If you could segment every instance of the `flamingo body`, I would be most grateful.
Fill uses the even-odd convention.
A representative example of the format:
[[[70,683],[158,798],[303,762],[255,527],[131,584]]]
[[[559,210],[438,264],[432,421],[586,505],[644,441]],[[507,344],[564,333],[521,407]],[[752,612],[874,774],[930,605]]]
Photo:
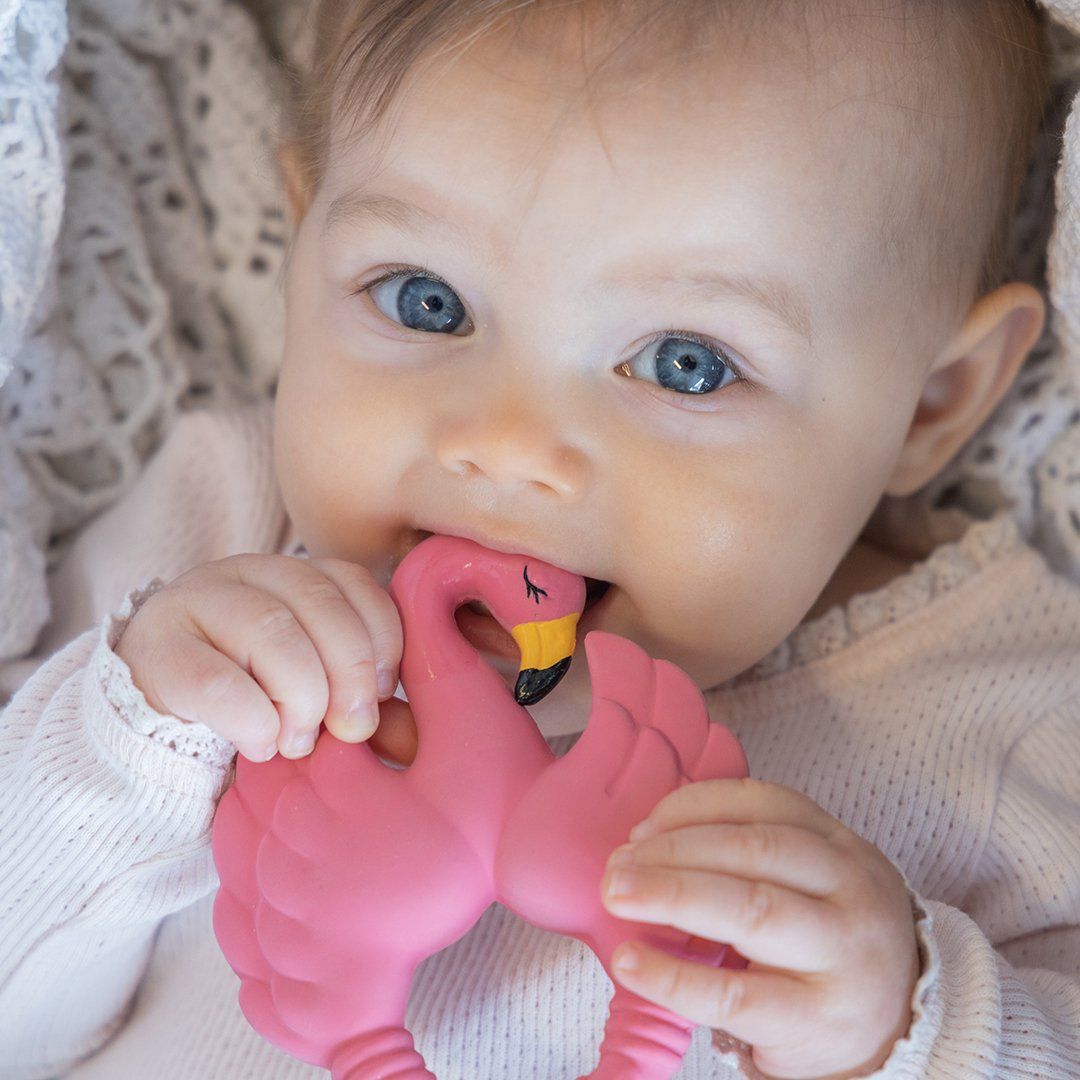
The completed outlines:
[[[403,1023],[417,964],[466,934],[494,899],[540,927],[578,937],[608,966],[613,948],[631,936],[710,965],[746,966],[734,951],[674,929],[616,919],[601,904],[600,885],[608,855],[666,793],[690,781],[747,775],[745,756],[731,732],[710,721],[700,692],[684,672],[616,635],[593,630],[584,640],[594,696],[587,727],[571,751],[556,760],[527,712],[454,628],[452,614],[464,594],[458,567],[484,568],[487,601],[503,625],[538,615],[536,581],[555,620],[583,604],[583,579],[532,559],[526,562],[527,600],[496,601],[499,580],[517,580],[523,560],[457,538],[432,536],[403,559],[390,586],[406,627],[402,678],[416,721],[419,741],[416,759],[404,771],[383,763],[367,743],[345,744],[324,729],[309,757],[258,763],[238,757],[235,782],[219,801],[211,845],[221,884],[214,904],[214,930],[227,960],[241,978],[240,1005],[251,1025],[283,1051],[330,1070],[336,1080],[432,1078]],[[695,1025],[613,983],[615,989],[594,1078],[665,1080],[678,1070]],[[447,630],[452,634],[424,652],[418,644]]]

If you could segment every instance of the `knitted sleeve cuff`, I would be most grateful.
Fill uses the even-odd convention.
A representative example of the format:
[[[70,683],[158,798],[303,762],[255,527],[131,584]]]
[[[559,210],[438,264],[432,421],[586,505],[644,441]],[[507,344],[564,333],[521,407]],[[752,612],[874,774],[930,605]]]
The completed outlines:
[[[941,1030],[942,1012],[938,1001],[941,961],[940,951],[934,932],[934,922],[929,907],[912,887],[904,875],[914,919],[920,963],[920,973],[914,988],[910,1004],[912,1019],[906,1034],[895,1042],[889,1056],[879,1069],[868,1076],[878,1080],[905,1078],[912,1080],[925,1080],[930,1047],[934,1044]]]
[[[154,710],[133,680],[129,667],[114,649],[130,620],[148,598],[165,585],[157,576],[147,584],[129,591],[120,607],[102,621],[100,633],[87,673],[88,723],[102,751],[112,756],[117,764],[155,781],[192,794],[221,793],[237,751],[234,744],[199,722],[190,722]]]

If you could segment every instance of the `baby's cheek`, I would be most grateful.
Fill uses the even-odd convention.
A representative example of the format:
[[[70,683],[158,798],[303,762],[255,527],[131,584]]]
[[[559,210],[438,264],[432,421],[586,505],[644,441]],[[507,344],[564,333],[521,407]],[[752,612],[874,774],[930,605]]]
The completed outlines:
[[[679,517],[659,518],[655,529],[644,530],[639,543],[634,543],[635,565],[629,574],[627,587],[636,606],[641,645],[654,656],[663,656],[682,666],[703,687],[717,684],[746,670],[780,644],[800,622],[822,589],[841,554],[842,541],[804,528],[781,502],[770,500],[764,491],[757,497],[733,482],[717,494],[688,499],[689,512]]]

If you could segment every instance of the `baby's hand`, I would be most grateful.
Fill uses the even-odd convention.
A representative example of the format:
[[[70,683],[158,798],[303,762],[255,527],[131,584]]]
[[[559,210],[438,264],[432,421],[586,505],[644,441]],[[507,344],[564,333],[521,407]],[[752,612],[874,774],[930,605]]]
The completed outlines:
[[[920,971],[913,913],[904,882],[888,858],[801,793],[771,782],[729,779],[689,783],[663,797],[646,820],[654,827],[646,837],[613,852],[602,886],[604,903],[615,916],[671,926],[710,940],[729,943],[751,963],[743,970],[716,968],[672,956],[639,942],[617,949],[613,964],[628,950],[641,957],[637,970],[614,973],[626,988],[691,1020],[726,1032],[753,1046],[754,1065],[769,1077],[838,1079],[873,1072],[887,1059],[895,1041],[906,1033],[911,1020],[909,1003]],[[632,850],[637,879],[631,892],[617,899],[611,891],[617,853]]]
[[[200,721],[235,744],[252,761],[268,760],[279,747],[284,756],[298,758],[310,752],[322,721],[337,738],[354,743],[370,738],[379,723],[378,701],[394,694],[403,645],[400,617],[392,599],[363,566],[335,558],[302,559],[283,555],[239,554],[192,568],[149,597],[130,621],[114,650],[128,664],[134,681],[154,709],[190,721]]]

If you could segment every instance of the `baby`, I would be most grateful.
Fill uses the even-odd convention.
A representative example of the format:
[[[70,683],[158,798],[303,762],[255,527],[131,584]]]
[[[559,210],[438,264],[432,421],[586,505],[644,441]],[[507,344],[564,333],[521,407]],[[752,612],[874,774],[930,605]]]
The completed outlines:
[[[612,912],[732,943],[751,963],[745,971],[711,968],[630,943],[615,955],[626,987],[717,1032],[714,1046],[696,1041],[681,1076],[722,1076],[720,1050],[744,1045],[743,1068],[774,1077],[1074,1075],[1080,1067],[1076,919],[1077,787],[1062,764],[1076,753],[1080,592],[1024,544],[1008,514],[977,523],[921,562],[867,531],[883,496],[906,496],[937,476],[999,403],[1044,326],[1044,302],[1035,287],[1002,279],[1005,239],[1047,88],[1037,15],[1021,0],[786,3],[323,2],[318,10],[313,70],[281,157],[296,226],[285,277],[286,341],[271,425],[276,482],[293,542],[191,550],[96,631],[111,667],[111,707],[196,726],[211,746],[259,759],[308,754],[321,727],[407,766],[418,742],[408,703],[395,695],[403,634],[386,586],[401,557],[430,533],[451,533],[567,567],[591,579],[574,662],[559,688],[530,712],[557,749],[585,726],[591,702],[582,639],[594,627],[623,635],[687,671],[746,748],[753,780],[690,783],[664,799],[608,866],[602,899]],[[510,681],[518,658],[510,636],[476,605],[457,614],[461,630]],[[31,727],[50,709],[43,667],[12,700],[4,724]],[[185,483],[175,433],[150,484]],[[438,1026],[414,1025],[419,1045],[438,1057]],[[569,1056],[597,1032],[555,1037]],[[211,806],[196,844],[205,856]],[[567,1056],[553,1076],[583,1065]],[[504,1075],[525,1075],[524,1055]]]

